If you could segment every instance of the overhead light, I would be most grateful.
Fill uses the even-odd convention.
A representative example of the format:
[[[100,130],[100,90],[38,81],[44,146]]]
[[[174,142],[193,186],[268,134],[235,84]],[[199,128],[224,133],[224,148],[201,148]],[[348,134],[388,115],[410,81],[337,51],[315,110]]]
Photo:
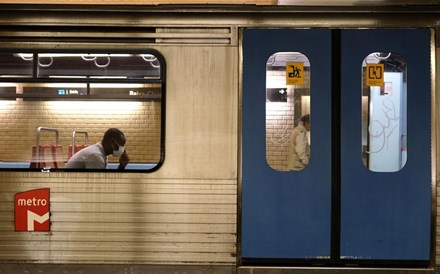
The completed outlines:
[[[63,76],[50,75],[49,78],[75,78],[73,79],[78,78],[82,78],[80,79],[88,78],[85,76],[67,76],[63,75]]]
[[[125,79],[128,77],[126,76],[90,76],[91,79]]]

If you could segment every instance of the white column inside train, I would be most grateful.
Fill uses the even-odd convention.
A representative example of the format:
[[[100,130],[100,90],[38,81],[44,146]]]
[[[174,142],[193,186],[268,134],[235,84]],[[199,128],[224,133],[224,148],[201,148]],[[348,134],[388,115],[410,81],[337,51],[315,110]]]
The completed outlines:
[[[406,162],[406,156],[403,155],[404,148],[403,139],[406,131],[404,128],[406,123],[402,117],[407,117],[404,113],[404,106],[406,105],[402,100],[406,97],[403,92],[404,91],[403,78],[403,73],[397,72],[385,72],[384,79],[385,84],[383,88],[376,86],[370,87],[370,93],[369,142],[369,169],[378,172],[394,172],[400,170]]]

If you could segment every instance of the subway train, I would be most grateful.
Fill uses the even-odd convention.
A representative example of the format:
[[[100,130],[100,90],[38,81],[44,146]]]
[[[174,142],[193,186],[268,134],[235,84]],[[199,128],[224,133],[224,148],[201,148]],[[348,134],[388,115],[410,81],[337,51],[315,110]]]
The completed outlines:
[[[0,148],[0,273],[242,273],[437,273],[440,268],[437,205],[437,182],[439,178],[439,53],[440,7],[437,1],[347,1],[340,5],[296,3],[292,1],[286,5],[220,4],[104,5],[2,4],[0,10]],[[69,162],[97,147],[105,169],[95,165],[71,168]],[[121,168],[116,151],[123,146],[130,163]],[[105,134],[111,128],[119,129],[125,138],[125,144],[115,135]]]

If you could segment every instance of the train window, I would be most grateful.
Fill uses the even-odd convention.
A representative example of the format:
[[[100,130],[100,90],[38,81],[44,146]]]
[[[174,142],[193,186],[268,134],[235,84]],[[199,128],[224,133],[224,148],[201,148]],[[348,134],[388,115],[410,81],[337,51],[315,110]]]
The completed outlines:
[[[33,55],[31,54],[26,54],[0,53],[0,78],[19,77],[32,77],[33,73],[33,68],[32,57],[30,58],[28,57]]]
[[[407,67],[404,58],[399,54],[387,52],[375,52],[370,54],[364,59],[362,67],[362,77],[363,81],[362,90],[362,159],[364,164],[369,170],[377,172],[395,172],[403,168],[407,160]]]
[[[150,172],[160,168],[164,158],[164,129],[165,63],[161,54],[151,49],[144,52],[135,54],[107,53],[26,53],[0,54],[0,115],[3,129],[0,133],[0,145],[3,149],[0,158],[0,169],[38,171],[103,171]],[[101,152],[101,158],[86,162],[84,154],[94,149]],[[124,133],[125,139],[114,128]],[[129,164],[124,165],[128,154]],[[104,137],[106,131],[111,138]],[[122,157],[117,154],[125,150]]]
[[[304,169],[308,164],[310,156],[310,63],[307,57],[303,54],[299,52],[277,52],[270,56],[267,61],[266,68],[266,160],[270,167],[278,171],[299,170]]]
[[[37,73],[38,77],[81,77],[115,79],[160,79],[160,64],[157,58],[151,54],[38,54],[38,68]],[[31,54],[28,58],[32,58]]]

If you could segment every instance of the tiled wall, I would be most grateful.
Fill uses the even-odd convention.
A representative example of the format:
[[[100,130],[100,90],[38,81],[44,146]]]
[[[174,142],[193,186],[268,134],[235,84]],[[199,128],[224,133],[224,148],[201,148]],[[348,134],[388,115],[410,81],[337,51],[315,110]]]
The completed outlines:
[[[29,162],[31,158],[31,151],[36,142],[38,126],[59,129],[59,142],[63,147],[63,156],[67,160],[68,153],[68,146],[72,144],[72,131],[87,131],[89,144],[93,144],[101,140],[106,129],[112,127],[120,128],[125,134],[127,139],[126,148],[132,162],[158,162],[160,149],[160,102],[134,102],[64,101],[23,101],[23,98],[12,101],[0,101],[0,116],[2,127],[0,134],[0,161]],[[54,144],[56,139],[54,132],[42,131],[40,135],[40,144]],[[84,135],[78,133],[75,140],[76,144],[84,143]],[[116,161],[110,157],[109,161]]]
[[[288,102],[276,102],[266,103],[266,160],[273,169],[280,170],[286,170],[287,166],[287,158],[290,141],[290,135],[294,126],[293,114],[294,110],[293,101],[293,89],[288,89]]]
[[[271,167],[276,170],[287,170],[287,158],[290,142],[290,135],[295,125],[296,127],[297,121],[302,117],[294,117],[295,107],[294,97],[295,89],[300,89],[310,86],[310,75],[309,71],[306,71],[304,77],[305,85],[297,86],[285,86],[285,71],[267,71],[267,77],[279,79],[280,84],[280,88],[287,90],[287,102],[266,102],[266,160]]]

